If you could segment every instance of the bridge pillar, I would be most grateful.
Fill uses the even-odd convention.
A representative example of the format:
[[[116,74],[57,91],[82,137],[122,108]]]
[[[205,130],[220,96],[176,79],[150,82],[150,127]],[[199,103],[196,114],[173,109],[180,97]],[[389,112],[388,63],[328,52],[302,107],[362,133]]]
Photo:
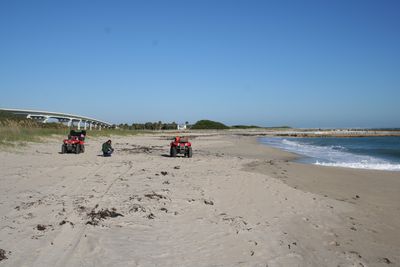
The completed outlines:
[[[84,121],[84,130],[87,130],[87,121]]]
[[[82,129],[80,128],[82,120],[78,120],[77,127],[78,130]]]
[[[43,120],[43,123],[47,123],[50,118],[49,116],[45,116]]]
[[[68,120],[68,127],[71,127],[72,125],[72,118],[68,118],[69,122]]]

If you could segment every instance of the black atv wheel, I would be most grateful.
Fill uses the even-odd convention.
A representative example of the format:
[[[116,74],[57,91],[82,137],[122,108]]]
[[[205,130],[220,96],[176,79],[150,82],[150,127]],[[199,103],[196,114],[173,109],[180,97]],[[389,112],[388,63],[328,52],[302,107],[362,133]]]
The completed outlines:
[[[176,147],[171,147],[170,150],[170,157],[176,157],[177,153],[177,151]]]
[[[80,145],[76,145],[75,150],[75,154],[79,154],[80,152]]]
[[[61,149],[61,153],[64,154],[68,151],[66,151],[66,146],[64,145],[62,145]]]
[[[81,153],[84,153],[85,151],[85,146],[83,144],[81,145],[80,146]]]
[[[192,157],[192,147],[190,147],[188,148],[187,157],[190,158]]]

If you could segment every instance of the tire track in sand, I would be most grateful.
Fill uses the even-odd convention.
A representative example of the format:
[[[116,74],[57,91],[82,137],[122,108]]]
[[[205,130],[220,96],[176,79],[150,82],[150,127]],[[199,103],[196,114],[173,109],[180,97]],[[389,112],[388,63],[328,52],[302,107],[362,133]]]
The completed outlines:
[[[76,250],[85,234],[88,225],[81,221],[81,222],[73,227],[68,227],[67,224],[55,238],[53,242],[56,245],[51,245],[42,250],[40,254],[35,261],[34,266],[70,266],[69,262],[73,257],[71,257],[75,254]],[[105,189],[101,195],[97,197],[93,206],[92,210],[101,205],[101,203],[104,199],[104,198],[119,179],[125,175],[133,169],[133,165],[132,161],[128,161],[127,169],[113,179],[107,185]],[[100,168],[96,169],[95,174],[89,176],[95,176],[102,167],[107,164],[103,164]],[[72,211],[69,215],[71,217],[75,216],[78,217],[77,214]],[[63,255],[60,258],[59,255]],[[57,244],[62,244],[61,246]],[[92,201],[93,204],[93,198]]]

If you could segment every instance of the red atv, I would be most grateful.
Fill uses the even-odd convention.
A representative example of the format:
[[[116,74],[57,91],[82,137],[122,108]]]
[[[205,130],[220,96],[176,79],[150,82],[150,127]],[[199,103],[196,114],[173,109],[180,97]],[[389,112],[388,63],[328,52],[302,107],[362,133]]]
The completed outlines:
[[[183,155],[189,158],[193,157],[192,156],[192,149],[191,144],[188,140],[188,137],[182,137],[176,136],[178,137],[175,137],[173,142],[171,142],[170,147],[170,156],[172,157],[176,157],[178,153],[179,154],[185,154]]]
[[[74,154],[84,153],[85,149],[84,142],[86,135],[86,131],[77,131],[71,130],[69,136],[68,134],[68,139],[63,139],[63,144],[61,148],[61,152],[62,154],[67,153],[76,153]]]

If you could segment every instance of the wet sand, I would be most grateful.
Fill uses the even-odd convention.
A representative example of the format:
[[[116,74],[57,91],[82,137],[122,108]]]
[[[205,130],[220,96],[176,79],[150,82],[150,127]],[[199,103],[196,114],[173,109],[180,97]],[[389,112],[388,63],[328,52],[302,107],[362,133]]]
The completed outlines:
[[[257,153],[251,156],[257,160],[245,166],[246,170],[269,175],[282,181],[293,188],[306,192],[310,192],[326,198],[346,202],[352,206],[353,210],[337,214],[343,219],[343,223],[336,230],[341,236],[342,247],[358,253],[365,258],[368,265],[376,266],[383,262],[395,263],[391,260],[387,261],[388,258],[380,255],[394,255],[399,266],[399,256],[400,240],[400,231],[398,227],[400,223],[400,173],[392,171],[382,171],[320,166],[298,163],[294,161],[301,156],[273,148],[258,144],[253,139],[246,142],[239,142],[234,145],[238,147],[245,146],[249,149],[253,145]],[[264,150],[264,153],[260,153],[260,149]],[[328,208],[335,209],[334,205]]]
[[[400,238],[399,234],[400,200],[397,193],[400,189],[400,173],[355,170],[306,165],[291,162],[295,155],[257,144],[256,139],[235,134],[201,134],[193,139],[194,155],[192,159],[168,157],[169,141],[166,136],[154,135],[127,137],[112,137],[116,151],[110,159],[99,156],[102,139],[89,139],[85,154],[59,155],[60,140],[51,140],[44,144],[33,144],[16,151],[0,151],[0,181],[0,249],[4,250],[4,258],[0,259],[0,266],[239,266],[389,266],[400,266]]]

